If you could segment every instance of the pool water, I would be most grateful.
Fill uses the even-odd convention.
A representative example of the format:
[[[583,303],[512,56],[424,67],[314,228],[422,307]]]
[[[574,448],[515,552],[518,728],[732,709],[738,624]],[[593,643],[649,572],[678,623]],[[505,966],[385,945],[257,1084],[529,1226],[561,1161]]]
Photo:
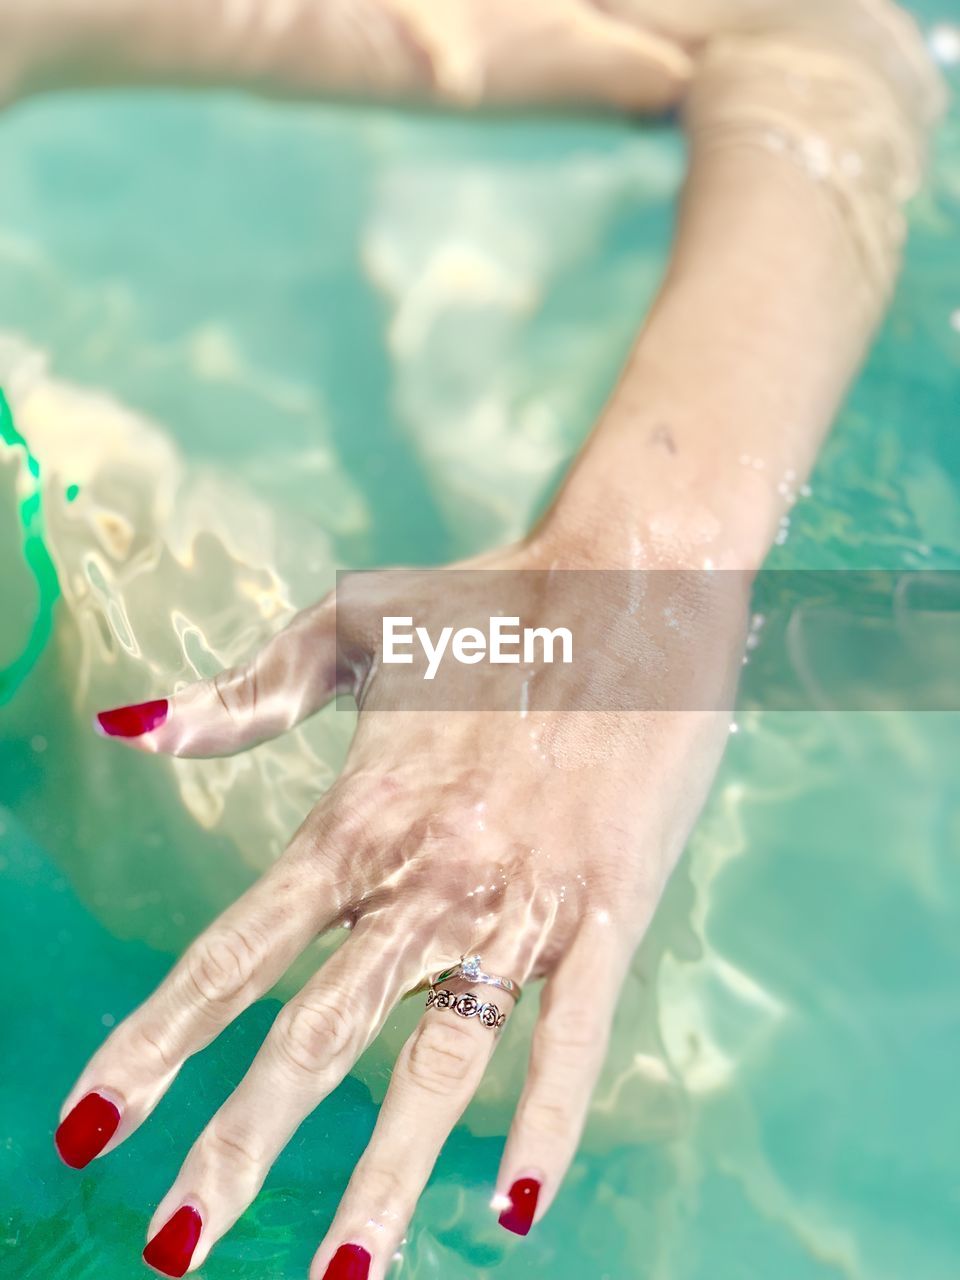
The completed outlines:
[[[61,1098],[105,1031],[148,994],[190,937],[266,865],[335,774],[351,732],[350,715],[332,709],[284,740],[228,762],[141,759],[91,735],[91,712],[227,664],[330,586],[337,566],[439,562],[516,537],[539,510],[601,405],[662,272],[683,156],[676,132],[615,122],[454,120],[206,95],[149,93],[49,97],[11,110],[0,122],[0,723],[0,935],[3,939],[0,1272],[24,1280],[117,1280],[138,1273],[145,1224],[195,1135],[244,1070],[278,1006],[265,999],[185,1070],[150,1122],[115,1154],[76,1175],[59,1165],[50,1142]],[[511,1023],[481,1094],[448,1144],[412,1225],[396,1275],[416,1280],[548,1275],[558,1280],[954,1280],[960,1272],[960,1122],[955,1080],[960,1051],[960,718],[955,714],[742,713],[710,802],[625,988],[614,1044],[578,1157],[554,1209],[524,1242],[506,1236],[487,1207],[536,1001]],[[937,140],[931,183],[912,208],[913,233],[897,299],[771,566],[960,568],[960,113],[955,106]],[[346,1082],[296,1134],[257,1202],[201,1269],[208,1280],[301,1278],[373,1124],[395,1051],[419,1011],[406,1005]],[[947,17],[944,0],[922,6],[926,25]]]

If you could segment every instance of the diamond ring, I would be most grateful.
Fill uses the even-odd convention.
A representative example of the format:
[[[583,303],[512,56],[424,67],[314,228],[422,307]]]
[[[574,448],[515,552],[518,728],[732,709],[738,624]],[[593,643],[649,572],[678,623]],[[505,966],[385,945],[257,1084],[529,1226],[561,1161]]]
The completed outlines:
[[[483,970],[481,957],[477,955],[461,956],[459,964],[447,968],[430,977],[428,981],[431,988],[436,988],[442,983],[458,978],[477,985],[490,986],[505,992],[518,1002],[522,994],[520,985],[509,978],[487,973]]]

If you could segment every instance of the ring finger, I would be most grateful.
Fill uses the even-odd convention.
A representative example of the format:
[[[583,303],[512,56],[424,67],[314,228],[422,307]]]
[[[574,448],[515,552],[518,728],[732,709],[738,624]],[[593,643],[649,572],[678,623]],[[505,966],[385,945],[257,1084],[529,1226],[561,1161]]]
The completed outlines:
[[[487,1003],[506,1018],[514,1007],[512,997],[490,988],[472,985],[460,980],[451,984],[460,1012],[447,1002],[430,1006],[399,1054],[369,1145],[355,1168],[330,1229],[311,1266],[311,1280],[381,1280],[399,1244],[442,1147],[478,1087],[497,1042],[498,1029],[484,1023],[483,1006]],[[496,968],[496,973],[511,974],[509,966]]]
[[[383,1280],[443,1144],[475,1092],[495,1046],[497,1036],[475,1016],[463,1020],[448,1009],[430,1008],[401,1052],[370,1143],[355,1170],[330,1229],[313,1262],[310,1280]],[[513,1233],[524,1234],[549,1205],[572,1157],[604,1053],[618,989],[629,952],[608,926],[584,923],[565,958],[547,979],[531,1060],[531,1069],[503,1157],[495,1202],[501,1210],[500,1223]],[[514,1002],[487,989],[473,987],[479,1000],[494,1000],[508,1016]],[[512,974],[509,966],[495,969],[502,974]]]

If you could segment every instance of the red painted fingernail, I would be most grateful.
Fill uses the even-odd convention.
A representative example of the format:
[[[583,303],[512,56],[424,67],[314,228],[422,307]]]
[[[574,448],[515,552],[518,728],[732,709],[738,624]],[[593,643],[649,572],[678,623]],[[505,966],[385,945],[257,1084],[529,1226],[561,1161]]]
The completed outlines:
[[[528,1233],[533,1222],[540,1190],[540,1182],[531,1178],[523,1178],[514,1182],[509,1191],[510,1205],[500,1213],[499,1223],[508,1230],[523,1237]]]
[[[99,727],[105,735],[126,738],[137,737],[161,727],[167,718],[169,706],[167,699],[160,699],[104,711],[97,713],[96,720]]]
[[[92,1092],[82,1098],[59,1125],[54,1136],[55,1145],[62,1160],[69,1166],[76,1169],[83,1168],[106,1146],[118,1127],[120,1119],[119,1107],[98,1093]]]
[[[355,1244],[346,1244],[339,1247],[324,1274],[323,1280],[367,1280],[372,1255],[364,1248]]]
[[[172,1277],[182,1277],[186,1272],[199,1239],[202,1227],[201,1215],[194,1207],[186,1205],[178,1209],[160,1230],[147,1244],[142,1255],[145,1262],[160,1273]]]

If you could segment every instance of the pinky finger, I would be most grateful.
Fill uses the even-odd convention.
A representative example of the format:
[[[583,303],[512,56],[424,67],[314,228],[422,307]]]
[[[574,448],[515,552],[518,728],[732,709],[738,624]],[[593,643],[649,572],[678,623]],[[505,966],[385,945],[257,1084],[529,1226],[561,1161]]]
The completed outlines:
[[[614,936],[610,927],[585,925],[572,948],[544,986],[539,1019],[533,1036],[527,1079],[509,1133],[499,1171],[493,1204],[503,1228],[524,1237],[549,1207],[576,1152],[592,1094],[606,1054],[618,994],[629,959],[629,947]]]

